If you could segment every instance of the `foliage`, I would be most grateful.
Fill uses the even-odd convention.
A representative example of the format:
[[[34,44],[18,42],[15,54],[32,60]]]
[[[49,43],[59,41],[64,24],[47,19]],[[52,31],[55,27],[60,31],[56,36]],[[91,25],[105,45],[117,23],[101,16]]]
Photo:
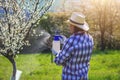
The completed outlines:
[[[47,55],[47,53],[45,54],[21,54],[17,55],[18,57],[17,59],[16,57],[17,66],[18,64],[18,69],[22,71],[22,74],[20,80],[61,80],[62,66],[58,66],[53,63],[49,63],[51,62],[51,57],[49,53]],[[120,51],[103,51],[105,52],[99,51],[98,50],[93,52],[90,64],[89,76],[89,80],[119,80],[120,78],[120,67],[119,69],[120,65],[120,54],[119,56]],[[11,66],[8,65],[10,65],[8,61],[2,56],[0,56],[0,65],[1,63],[0,70],[1,68],[0,73],[0,80],[8,80],[10,75],[11,70]],[[4,60],[4,64],[3,62]],[[4,67],[5,66],[7,67]],[[4,76],[5,75],[7,76]]]
[[[68,26],[67,22],[69,14],[62,12],[57,12],[59,13],[55,12],[57,13],[49,13],[42,17],[39,22],[38,25],[39,26],[46,30],[46,31],[52,35],[53,35],[56,30],[60,30],[61,33],[67,36],[68,36],[69,33]]]

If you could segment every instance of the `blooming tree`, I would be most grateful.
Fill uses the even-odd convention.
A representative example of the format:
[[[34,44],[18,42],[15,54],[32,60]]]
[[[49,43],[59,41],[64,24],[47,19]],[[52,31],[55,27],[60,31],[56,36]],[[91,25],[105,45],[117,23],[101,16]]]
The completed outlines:
[[[2,54],[4,56],[12,63],[13,67],[13,73],[11,79],[11,80],[15,80],[16,72],[16,64],[14,59],[17,53],[19,53],[19,50],[23,48],[23,45],[29,45],[29,41],[26,40],[27,36],[31,33],[30,32],[39,19],[46,13],[52,4],[53,0],[0,0],[0,8],[3,12],[0,17],[0,54]]]

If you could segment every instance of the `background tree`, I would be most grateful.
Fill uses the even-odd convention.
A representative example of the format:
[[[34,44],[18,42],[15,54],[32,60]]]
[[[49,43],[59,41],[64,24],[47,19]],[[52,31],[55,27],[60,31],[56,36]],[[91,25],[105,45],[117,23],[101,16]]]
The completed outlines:
[[[67,23],[68,18],[69,14],[64,12],[57,12],[53,13],[49,13],[42,17],[40,21],[39,21],[37,26],[39,26],[45,30],[52,36],[54,35],[56,30],[58,30],[63,34],[66,36],[69,36],[68,24]]]
[[[117,48],[117,46],[115,46],[120,44],[118,44],[120,41],[117,37],[119,37],[120,35],[117,35],[119,31],[120,25],[119,27],[120,20],[119,22],[120,16],[119,11],[120,5],[120,1],[118,0],[81,0],[81,5],[79,7],[81,8],[76,11],[80,11],[82,12],[87,16],[87,20],[91,28],[91,33],[93,34],[95,41],[97,45],[100,49],[101,50]],[[88,3],[83,3],[83,2],[87,2]],[[117,43],[116,45],[116,41],[117,39]]]
[[[119,19],[120,19],[118,16],[120,16],[119,11],[120,10],[116,7],[120,4],[118,1],[119,0],[100,0],[102,1],[96,0],[91,0],[91,3],[92,5],[90,10],[88,10],[89,18],[89,20],[93,22],[94,23],[91,23],[95,25],[91,25],[94,27],[94,31],[96,35],[97,31],[99,35],[97,36],[101,37],[96,39],[98,39],[98,43],[100,43],[100,50],[104,50],[108,48],[111,49],[112,47],[113,42],[112,44],[113,37],[117,34],[114,33],[116,32],[119,25],[117,24],[120,23],[118,20]]]
[[[0,53],[4,56],[12,63],[13,69],[13,73],[11,79],[11,80],[15,80],[16,72],[16,64],[14,58],[21,48],[22,49],[23,44],[24,45],[29,45],[29,41],[27,41],[27,37],[34,26],[34,24],[36,24],[39,19],[45,14],[52,4],[53,0],[1,0],[0,2],[0,6],[3,11],[4,12],[2,17],[0,17],[0,45],[1,43],[0,49]]]

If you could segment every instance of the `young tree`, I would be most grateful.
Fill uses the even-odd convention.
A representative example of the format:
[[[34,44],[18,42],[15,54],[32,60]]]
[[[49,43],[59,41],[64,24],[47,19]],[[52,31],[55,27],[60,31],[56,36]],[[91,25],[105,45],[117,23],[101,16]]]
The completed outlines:
[[[12,63],[13,69],[13,73],[11,79],[11,80],[15,80],[16,74],[16,64],[14,59],[17,53],[19,53],[19,50],[23,48],[22,46],[25,45],[29,45],[29,41],[27,41],[27,37],[30,33],[30,32],[39,19],[46,13],[52,4],[53,0],[0,0],[0,8],[3,12],[3,16],[1,17],[0,18],[0,42],[1,46],[0,47],[0,53],[4,56]]]

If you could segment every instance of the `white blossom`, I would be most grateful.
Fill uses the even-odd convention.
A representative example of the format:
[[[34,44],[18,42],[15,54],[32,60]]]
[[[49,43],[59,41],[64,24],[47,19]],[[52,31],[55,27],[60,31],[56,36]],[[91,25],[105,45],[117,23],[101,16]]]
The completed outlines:
[[[30,45],[29,41],[25,39],[30,28],[34,26],[30,24],[33,24],[47,11],[44,9],[49,8],[49,7],[52,3],[53,0],[27,0],[28,1],[22,0],[15,1],[13,0],[6,0],[3,2],[0,1],[1,6],[2,6],[5,13],[4,12],[3,17],[0,18],[0,41],[1,41],[0,45],[4,45],[0,48],[0,53],[12,55],[16,55],[16,53],[20,53],[19,50],[24,48],[22,47],[25,45],[31,46]],[[35,30],[33,30],[34,34],[36,33]],[[39,1],[38,3],[41,3],[39,4],[37,4],[37,2],[38,1]],[[43,5],[44,7],[42,10]],[[39,37],[41,35],[40,33]]]

